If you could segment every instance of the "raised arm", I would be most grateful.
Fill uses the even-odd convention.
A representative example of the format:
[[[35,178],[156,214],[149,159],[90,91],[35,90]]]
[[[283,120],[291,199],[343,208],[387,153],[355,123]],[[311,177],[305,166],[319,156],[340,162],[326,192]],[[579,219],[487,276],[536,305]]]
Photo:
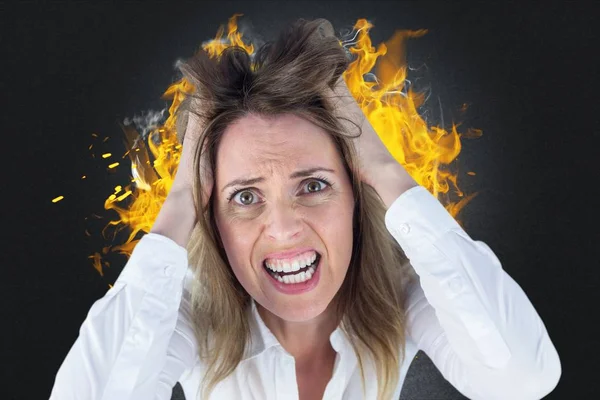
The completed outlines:
[[[155,234],[148,234],[142,238],[115,284],[103,297],[94,303],[80,329],[79,335],[58,371],[50,399],[170,399],[172,387],[185,369],[191,368],[195,360],[195,342],[190,327],[188,294],[182,301],[183,281],[187,267],[187,252],[168,238]]]
[[[561,374],[561,365],[558,355],[538,314],[522,289],[503,269],[497,257],[485,243],[472,240],[432,194],[420,186],[404,192],[390,207],[386,215],[386,226],[404,250],[421,281],[409,289],[407,307],[408,333],[422,350],[429,356],[445,378],[458,390],[470,399],[485,399],[538,400],[551,392],[557,384]]]
[[[196,358],[196,343],[190,321],[190,297],[188,288],[192,275],[189,269],[186,247],[196,220],[191,181],[193,174],[193,142],[186,139],[179,168],[172,188],[160,211],[151,231],[140,240],[114,286],[100,299],[94,303],[80,329],[79,335],[58,371],[50,399],[100,399],[105,400],[120,399],[125,400],[170,399],[174,385],[185,370],[193,368]],[[199,129],[191,125],[195,122],[191,118],[187,129]]]
[[[540,399],[554,389],[561,375],[560,360],[542,321],[522,289],[503,269],[497,257],[485,243],[472,240],[456,221],[427,189],[419,185],[390,154],[352,96],[344,80],[340,78],[331,94],[341,121],[352,121],[347,127],[360,126],[362,134],[355,141],[360,163],[361,179],[376,190],[387,208],[386,226],[405,252],[420,279],[410,290],[407,305],[409,333],[421,349],[426,352],[446,379],[470,399]]]

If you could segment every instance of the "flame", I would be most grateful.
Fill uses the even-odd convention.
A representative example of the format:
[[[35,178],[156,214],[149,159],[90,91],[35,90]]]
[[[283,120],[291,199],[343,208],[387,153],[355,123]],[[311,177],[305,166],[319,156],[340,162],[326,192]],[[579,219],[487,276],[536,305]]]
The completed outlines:
[[[448,131],[440,127],[428,125],[417,110],[424,104],[424,94],[413,92],[407,80],[407,65],[405,57],[405,44],[408,38],[417,38],[425,34],[426,30],[411,31],[399,30],[386,42],[373,47],[368,31],[374,26],[365,19],[359,19],[354,26],[354,36],[351,41],[341,42],[355,58],[343,75],[348,87],[374,128],[397,161],[404,166],[413,178],[437,197],[455,219],[459,212],[477,193],[467,196],[458,188],[457,181],[458,174],[450,170],[449,166],[461,152],[461,137],[473,138],[481,136],[481,130],[468,130],[466,134],[459,134],[455,125]],[[90,256],[96,269],[102,275],[102,267],[110,265],[102,258],[110,252],[116,252],[129,256],[138,241],[136,237],[139,232],[149,232],[173,182],[181,154],[181,146],[178,142],[175,127],[175,113],[185,96],[193,92],[195,88],[183,78],[166,89],[162,98],[170,99],[169,116],[162,126],[155,128],[144,141],[135,129],[124,125],[127,151],[123,157],[127,156],[131,162],[132,178],[130,184],[116,187],[114,192],[105,200],[104,209],[117,212],[119,219],[110,222],[102,232],[112,225],[116,232],[129,227],[130,232],[123,244],[103,248],[102,252]],[[251,55],[254,51],[253,45],[244,43],[237,25],[237,18],[242,14],[235,14],[229,19],[226,38],[224,38],[224,26],[220,27],[214,39],[202,44],[202,48],[212,57],[216,57],[226,48],[232,46],[242,47]],[[375,68],[375,81],[365,81],[365,75],[372,72]],[[459,201],[451,201],[449,196],[452,192],[458,197]],[[108,167],[113,168],[120,163],[115,162]],[[106,158],[111,156],[107,153],[102,156]],[[120,205],[126,199],[128,204]]]
[[[424,94],[415,93],[407,82],[407,65],[405,57],[405,44],[407,39],[420,37],[428,32],[424,30],[411,31],[403,30],[398,31],[385,43],[380,44],[376,49],[372,46],[368,31],[374,26],[364,19],[359,19],[353,28],[358,32],[355,44],[348,50],[357,57],[344,74],[344,78],[353,96],[388,149],[394,157],[420,185],[424,186],[443,203],[450,214],[456,217],[458,213],[476,194],[465,197],[457,184],[457,174],[443,168],[453,162],[461,151],[460,135],[455,124],[449,132],[442,128],[434,126],[430,127],[420,115],[417,109],[424,103]],[[457,202],[450,202],[447,195],[453,186],[456,195],[464,198]],[[364,81],[364,76],[374,69],[377,82]],[[468,137],[476,137],[481,135],[481,131],[471,130]]]

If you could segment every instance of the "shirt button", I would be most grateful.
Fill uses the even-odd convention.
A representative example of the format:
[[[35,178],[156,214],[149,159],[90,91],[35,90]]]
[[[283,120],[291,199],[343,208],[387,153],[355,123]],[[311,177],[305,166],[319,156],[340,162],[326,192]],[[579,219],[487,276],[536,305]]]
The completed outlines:
[[[478,321],[474,323],[474,328],[477,333],[477,337],[481,337],[485,335],[489,332],[487,325],[485,323]]]
[[[404,223],[400,225],[398,229],[401,235],[407,235],[410,231],[410,227],[408,224]]]
[[[457,293],[461,291],[463,287],[463,282],[462,278],[458,277],[454,277],[448,282],[448,286],[453,292]]]
[[[172,276],[174,272],[174,267],[169,265],[170,266],[165,266],[163,272],[165,276]]]

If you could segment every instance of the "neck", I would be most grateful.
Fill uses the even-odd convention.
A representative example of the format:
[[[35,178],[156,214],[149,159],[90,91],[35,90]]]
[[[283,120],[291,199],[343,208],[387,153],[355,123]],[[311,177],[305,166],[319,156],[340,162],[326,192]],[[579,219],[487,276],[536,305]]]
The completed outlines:
[[[337,319],[334,317],[331,305],[320,315],[310,321],[294,322],[286,321],[267,310],[257,303],[257,310],[266,325],[278,340],[284,349],[294,357],[297,365],[305,365],[313,363],[320,363],[331,358],[335,358],[335,351],[331,345],[330,340],[330,336],[337,326]]]

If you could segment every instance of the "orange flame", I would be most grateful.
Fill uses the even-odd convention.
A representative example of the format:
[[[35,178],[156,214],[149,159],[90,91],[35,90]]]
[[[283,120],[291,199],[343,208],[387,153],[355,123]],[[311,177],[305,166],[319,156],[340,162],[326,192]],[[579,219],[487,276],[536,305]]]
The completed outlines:
[[[461,140],[455,124],[449,132],[440,127],[428,126],[418,112],[418,108],[423,104],[424,98],[423,94],[413,92],[409,85],[405,91],[407,72],[405,44],[407,39],[422,37],[428,30],[409,31],[405,30],[398,31],[385,43],[379,44],[378,49],[373,48],[368,32],[374,26],[364,19],[359,19],[353,28],[358,32],[356,44],[348,50],[357,57],[344,73],[344,78],[353,96],[388,149],[394,157],[420,185],[425,187],[442,202],[451,215],[456,217],[459,212],[477,193],[465,197],[457,184],[457,174],[441,168],[452,163],[461,151]],[[363,77],[375,68],[377,82],[367,82]],[[456,195],[464,198],[457,202],[450,201],[447,195],[453,186]],[[481,136],[481,130],[469,130],[466,137],[472,138]]]
[[[405,58],[405,43],[407,39],[420,37],[428,31],[398,31],[385,43],[379,44],[376,49],[372,46],[368,31],[373,27],[366,19],[359,19],[354,26],[356,35],[352,42],[345,45],[356,58],[344,73],[344,78],[351,92],[382,140],[395,158],[419,184],[425,187],[440,200],[455,219],[459,212],[477,193],[465,197],[457,184],[457,173],[450,172],[447,166],[453,162],[461,151],[461,137],[481,137],[481,131],[471,130],[465,135],[458,134],[455,124],[449,132],[438,126],[429,126],[418,113],[418,108],[424,103],[424,95],[413,92],[407,82],[407,66]],[[172,100],[169,110],[169,116],[163,125],[150,132],[145,142],[133,128],[124,126],[127,151],[123,157],[128,156],[131,162],[132,176],[131,184],[116,187],[114,193],[107,198],[104,206],[106,210],[114,210],[120,218],[112,221],[105,227],[114,226],[117,231],[129,228],[130,234],[123,244],[103,248],[102,252],[90,256],[96,269],[102,275],[102,265],[109,266],[102,256],[114,251],[129,256],[138,240],[134,238],[140,231],[148,233],[171,187],[180,158],[181,146],[177,140],[175,125],[175,112],[187,94],[195,90],[190,83],[183,79],[169,86],[162,97]],[[232,46],[242,47],[251,55],[254,51],[253,45],[244,43],[237,26],[237,18],[242,14],[236,14],[229,19],[227,35],[224,39],[224,27],[220,27],[214,39],[201,46],[212,57],[216,57],[226,48]],[[365,75],[375,69],[376,82],[365,81]],[[451,190],[461,199],[455,203],[449,200],[448,195]],[[108,168],[113,168],[119,163],[114,163]],[[127,199],[127,205],[121,205]]]

